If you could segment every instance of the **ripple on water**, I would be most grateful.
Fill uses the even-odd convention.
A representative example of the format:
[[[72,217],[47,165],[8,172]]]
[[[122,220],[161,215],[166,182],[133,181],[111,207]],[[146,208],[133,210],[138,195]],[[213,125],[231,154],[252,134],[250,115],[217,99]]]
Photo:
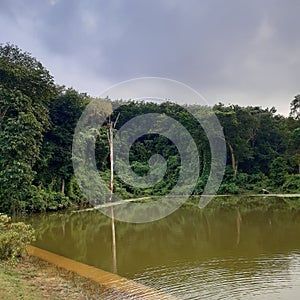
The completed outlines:
[[[297,299],[296,295],[300,293],[300,253],[291,253],[287,255],[262,256],[257,258],[238,258],[216,259],[205,262],[178,262],[171,266],[161,266],[158,268],[148,268],[142,273],[136,274],[133,279],[136,281],[173,295],[181,299]]]

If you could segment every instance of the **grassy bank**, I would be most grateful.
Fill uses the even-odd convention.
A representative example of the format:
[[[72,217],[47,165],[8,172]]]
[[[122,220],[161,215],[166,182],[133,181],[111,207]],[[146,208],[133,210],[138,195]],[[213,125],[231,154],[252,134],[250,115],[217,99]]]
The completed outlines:
[[[93,283],[85,281],[84,278],[78,278],[73,274],[68,274],[52,265],[46,263],[32,257],[28,257],[19,261],[15,264],[0,261],[0,299],[11,300],[17,300],[21,299],[28,300],[32,300],[49,299],[47,300],[62,299],[80,300],[87,299],[102,299],[100,290],[98,291],[93,284]]]
[[[5,299],[9,300],[18,299],[42,299],[42,295],[39,290],[35,290],[34,287],[30,286],[28,282],[24,279],[22,279],[21,275],[10,267],[4,267],[1,263],[0,268],[0,299]]]

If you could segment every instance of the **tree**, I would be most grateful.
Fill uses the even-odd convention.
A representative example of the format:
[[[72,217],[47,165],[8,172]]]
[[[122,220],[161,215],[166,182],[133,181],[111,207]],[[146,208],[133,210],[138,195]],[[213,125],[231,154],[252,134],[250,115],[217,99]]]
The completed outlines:
[[[275,158],[279,156],[283,157],[287,149],[288,141],[289,137],[289,133],[286,120],[283,116],[275,115],[276,111],[274,108],[268,109],[263,109],[259,107],[255,109],[254,113],[258,121],[258,129],[256,133],[255,138],[253,141],[253,160],[250,166],[255,172],[254,173],[262,172],[266,175],[270,175],[269,174],[270,165]]]
[[[293,167],[296,166],[298,174],[300,174],[300,127],[293,130],[293,131],[290,138],[288,153]]]
[[[255,138],[258,126],[258,122],[256,117],[252,112],[252,107],[244,108],[237,105],[233,105],[226,107],[220,103],[214,107],[215,112],[220,121],[220,122],[223,127],[227,145],[229,150],[230,155],[230,159],[234,178],[236,178],[238,171],[240,163],[246,161],[248,162],[253,159],[253,142]]]
[[[49,185],[54,179],[60,183],[60,192],[64,194],[66,185],[70,180],[73,174],[73,169],[71,157],[72,155],[72,144],[75,127],[84,109],[90,100],[86,94],[80,94],[73,89],[66,89],[63,87],[59,87],[59,92],[57,96],[51,99],[49,106],[49,112],[51,125],[50,130],[45,133],[45,136],[41,156],[37,170],[39,174],[38,183],[42,183],[43,187]]]
[[[296,95],[293,101],[291,102],[290,107],[290,117],[292,117],[297,120],[300,120],[300,95]]]
[[[281,187],[284,183],[287,177],[288,173],[288,168],[286,160],[282,157],[277,157],[277,158],[273,160],[270,166],[270,177],[275,185],[277,187]]]
[[[52,77],[46,69],[34,58],[28,53],[22,51],[16,46],[8,44],[4,46],[0,44],[0,152],[0,210],[9,211],[14,214],[24,207],[26,200],[30,193],[31,186],[35,173],[33,169],[39,155],[45,130],[49,127],[49,122],[47,105],[50,99],[56,92]]]

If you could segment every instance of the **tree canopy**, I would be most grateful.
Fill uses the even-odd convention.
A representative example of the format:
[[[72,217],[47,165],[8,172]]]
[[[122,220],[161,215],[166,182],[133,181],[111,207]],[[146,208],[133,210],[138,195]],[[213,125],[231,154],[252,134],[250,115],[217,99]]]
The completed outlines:
[[[40,62],[26,52],[13,45],[0,45],[0,212],[17,213],[17,212],[54,210],[72,205],[84,205],[86,201],[80,190],[75,178],[72,163],[72,146],[74,131],[80,116],[88,105],[92,105],[92,98],[71,88],[55,85],[53,78]],[[255,106],[242,107],[238,105],[225,106],[221,102],[212,108],[220,122],[224,132],[227,148],[227,165],[225,175],[219,193],[238,193],[247,191],[258,192],[263,189],[278,192],[300,192],[300,95],[296,95],[290,105],[290,116],[286,117],[277,114],[275,108],[263,108]],[[197,147],[199,158],[200,175],[193,194],[202,194],[210,171],[211,163],[210,145],[203,129],[194,116],[200,117],[209,121],[210,115],[208,107],[198,105],[180,106],[170,102],[159,103],[112,100],[106,99],[105,115],[109,116],[111,108],[117,107],[112,117],[119,115],[116,131],[134,117],[150,113],[155,113],[168,116],[181,124],[190,134]],[[116,193],[126,198],[153,195],[165,195],[176,185],[181,169],[181,160],[177,147],[168,138],[155,134],[146,134],[139,137],[130,148],[129,158],[132,170],[140,176],[148,175],[150,168],[149,159],[158,153],[166,160],[166,170],[157,167],[155,176],[163,178],[152,187],[135,187],[125,183],[116,173],[114,185]],[[96,145],[95,149],[98,172],[109,186],[110,170],[110,161],[106,122],[97,132]],[[88,120],[85,141],[91,138]],[[128,137],[138,132],[138,128],[133,128]],[[96,109],[92,118],[96,118],[98,113]],[[183,133],[178,132],[179,141]],[[150,163],[161,164],[159,160]],[[190,145],[186,145],[187,152]]]

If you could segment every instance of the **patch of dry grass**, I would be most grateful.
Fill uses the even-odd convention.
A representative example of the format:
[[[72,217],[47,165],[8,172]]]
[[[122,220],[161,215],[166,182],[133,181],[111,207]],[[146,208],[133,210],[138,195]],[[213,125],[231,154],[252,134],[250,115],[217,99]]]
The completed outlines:
[[[32,257],[28,257],[23,259],[15,264],[0,262],[0,299],[11,300],[16,300],[20,299],[29,300],[38,300],[43,299],[52,300],[56,299],[69,300],[102,299],[101,295],[104,290],[100,286],[90,281],[80,277],[75,274],[66,271]]]

